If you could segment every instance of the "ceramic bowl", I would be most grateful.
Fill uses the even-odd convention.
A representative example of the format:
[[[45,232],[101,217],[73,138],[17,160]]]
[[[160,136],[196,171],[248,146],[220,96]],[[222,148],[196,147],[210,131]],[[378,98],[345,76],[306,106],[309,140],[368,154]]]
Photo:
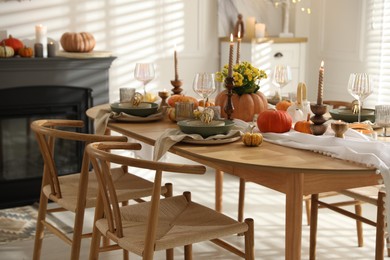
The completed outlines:
[[[234,122],[230,120],[215,120],[213,121],[209,124],[204,123],[199,120],[182,120],[177,123],[181,130],[183,132],[187,134],[198,134],[202,136],[203,138],[207,138],[207,137],[219,134],[226,134],[231,130],[234,125]]]
[[[158,104],[157,103],[149,102],[142,102],[137,106],[133,106],[129,103],[118,103],[118,102],[110,105],[112,111],[117,113],[121,113],[122,112],[130,115],[142,117],[146,117],[153,114],[157,113],[158,108]]]
[[[341,120],[350,123],[357,122],[358,120],[358,114],[353,114],[351,110],[352,109],[343,108],[340,108],[336,109],[331,109],[329,112],[333,119],[336,120]],[[365,121],[368,120],[372,122],[376,121],[375,120],[375,110],[373,109],[362,109],[361,117],[361,121]]]

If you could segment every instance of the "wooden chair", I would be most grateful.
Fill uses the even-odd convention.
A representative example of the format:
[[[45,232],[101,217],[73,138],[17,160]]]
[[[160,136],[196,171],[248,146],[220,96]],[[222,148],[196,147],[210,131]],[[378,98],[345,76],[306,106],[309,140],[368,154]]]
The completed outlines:
[[[78,141],[84,144],[97,141],[108,141],[127,142],[127,137],[121,136],[112,136],[88,134],[70,131],[72,129],[76,129],[83,126],[83,121],[75,120],[57,120],[39,120],[31,122],[31,128],[34,132],[40,148],[44,163],[44,168],[36,230],[33,259],[40,259],[42,245],[45,227],[71,246],[71,260],[79,259],[81,239],[85,237],[91,236],[91,234],[82,234],[85,208],[95,207],[97,194],[97,180],[95,174],[89,170],[90,166],[89,158],[85,151],[84,152],[82,164],[80,173],[65,175],[58,175],[59,169],[56,158],[61,158],[58,151],[55,148],[61,145],[63,140],[67,140]],[[127,172],[127,167],[119,167],[111,169],[114,180],[114,185],[118,193],[118,200],[126,204],[128,200],[135,199],[142,202],[139,198],[150,196],[152,193],[153,183],[141,178]],[[75,213],[73,235],[72,239],[45,220],[47,212],[56,212],[58,211],[69,211]],[[157,190],[167,196],[172,196],[172,189],[171,185],[167,185]],[[52,209],[47,209],[49,199],[60,207]],[[140,146],[133,149],[140,149]],[[64,156],[70,156],[66,154]]]
[[[143,160],[126,157],[108,152],[114,149],[132,149],[138,144],[101,142],[88,145],[86,149],[89,155],[98,179],[100,194],[95,213],[95,222],[90,251],[90,259],[98,259],[99,252],[122,248],[141,256],[145,260],[153,259],[154,252],[184,245],[185,253],[185,259],[192,259],[192,244],[203,241],[210,241],[246,259],[254,259],[254,244],[253,219],[248,219],[241,223],[213,210],[191,201],[191,196],[189,192],[184,192],[183,195],[160,199],[159,188],[161,184],[163,171],[192,174],[204,174],[206,167],[198,165],[187,165]],[[115,163],[143,169],[147,169],[155,172],[154,182],[155,188],[150,202],[118,207],[117,193],[114,189],[109,167],[106,166],[110,163]],[[245,248],[244,252],[219,238],[243,232],[245,236]],[[107,237],[117,243],[115,247],[98,247],[101,236]],[[167,259],[173,259],[173,255],[167,255]]]
[[[316,256],[316,243],[318,212],[319,207],[327,208],[351,218],[355,219],[357,222],[358,238],[358,243],[359,247],[363,247],[363,237],[362,222],[375,227],[376,227],[376,243],[375,260],[384,259],[385,239],[385,231],[386,225],[384,207],[385,192],[381,190],[382,185],[370,186],[340,191],[339,193],[354,199],[353,201],[346,201],[334,203],[327,203],[319,199],[318,193],[311,195],[311,205],[312,203],[310,234],[310,259],[314,260]],[[377,206],[377,211],[376,222],[362,216],[361,207],[354,213],[342,208],[347,205],[359,205],[362,203],[368,203]],[[390,256],[390,250],[387,249],[388,256]]]

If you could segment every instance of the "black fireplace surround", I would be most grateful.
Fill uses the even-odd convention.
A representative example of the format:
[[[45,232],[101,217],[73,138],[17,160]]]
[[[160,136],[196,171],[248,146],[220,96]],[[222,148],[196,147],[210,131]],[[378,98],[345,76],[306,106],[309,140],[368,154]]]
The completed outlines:
[[[86,116],[85,111],[93,105],[108,103],[109,89],[109,69],[115,57],[79,59],[72,59],[57,57],[48,59],[39,58],[26,59],[18,58],[0,59],[0,208],[6,208],[31,204],[39,200],[41,181],[43,170],[43,161],[34,134],[30,129],[30,123],[35,120],[48,118],[75,119],[84,121],[84,128],[73,130],[88,133],[93,132],[91,121]],[[72,141],[65,141],[57,145],[60,150],[64,149],[69,156],[56,159],[56,163],[62,164],[60,175],[77,172],[80,168],[83,148],[82,144]]]

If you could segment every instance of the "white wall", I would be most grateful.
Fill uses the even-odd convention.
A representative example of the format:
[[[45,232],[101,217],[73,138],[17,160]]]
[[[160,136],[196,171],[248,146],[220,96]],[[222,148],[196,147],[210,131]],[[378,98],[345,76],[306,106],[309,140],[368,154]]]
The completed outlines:
[[[217,0],[199,0],[186,1],[182,0],[59,0],[33,0],[21,2],[15,1],[0,2],[0,31],[5,30],[10,34],[25,41],[33,42],[35,38],[35,25],[40,24],[46,25],[48,29],[48,37],[58,41],[63,33],[68,31],[73,32],[89,31],[95,36],[97,43],[95,50],[104,50],[111,51],[116,58],[110,71],[110,102],[119,99],[118,88],[123,87],[136,87],[142,90],[142,84],[134,80],[133,71],[136,62],[149,61],[156,63],[157,77],[148,85],[147,90],[155,93],[159,90],[172,88],[170,80],[174,79],[173,50],[176,43],[178,51],[179,75],[183,81],[184,92],[191,94],[192,79],[196,72],[202,71],[213,72],[217,70],[219,62],[217,28]]]

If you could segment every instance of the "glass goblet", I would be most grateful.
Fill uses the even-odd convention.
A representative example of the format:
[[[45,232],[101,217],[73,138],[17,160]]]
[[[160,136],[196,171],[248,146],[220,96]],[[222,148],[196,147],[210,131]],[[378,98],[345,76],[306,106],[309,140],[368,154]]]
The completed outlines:
[[[155,76],[154,64],[152,63],[136,63],[134,74],[135,79],[142,82],[143,83],[144,95],[144,99],[146,96],[146,86],[149,82],[153,80]]]
[[[280,101],[282,100],[282,88],[286,86],[292,79],[292,74],[291,69],[289,65],[276,65],[274,69],[273,78],[274,83],[277,84],[278,87],[276,93],[275,98]]]
[[[203,100],[203,104],[204,108],[206,106],[206,102],[210,95],[214,93],[216,89],[216,87],[215,74],[211,73],[197,73],[194,78],[193,83],[193,88],[194,92],[198,94]]]
[[[349,78],[348,85],[348,91],[357,101],[358,99],[358,122],[362,121],[361,120],[361,116],[362,104],[365,99],[370,95],[372,94],[373,90],[373,81],[371,76],[365,73],[351,73]]]

